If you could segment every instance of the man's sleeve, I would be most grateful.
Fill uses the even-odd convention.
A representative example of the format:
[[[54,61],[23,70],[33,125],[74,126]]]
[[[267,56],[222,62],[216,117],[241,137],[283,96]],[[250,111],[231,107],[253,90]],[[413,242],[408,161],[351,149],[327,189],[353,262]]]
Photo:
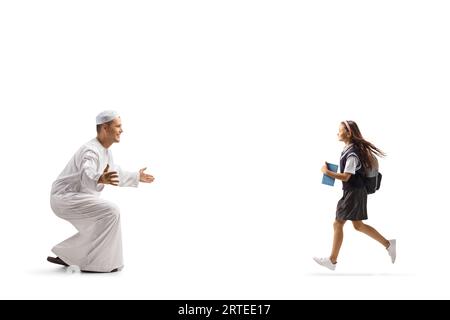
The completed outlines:
[[[100,191],[104,188],[104,184],[98,184],[98,180],[102,174],[98,169],[99,165],[99,158],[97,154],[90,150],[85,152],[82,156],[81,165],[81,184],[86,188],[92,190]]]
[[[139,172],[130,172],[123,170],[118,166],[116,165],[115,167],[118,172],[119,176],[119,186],[122,187],[138,187],[139,183]]]

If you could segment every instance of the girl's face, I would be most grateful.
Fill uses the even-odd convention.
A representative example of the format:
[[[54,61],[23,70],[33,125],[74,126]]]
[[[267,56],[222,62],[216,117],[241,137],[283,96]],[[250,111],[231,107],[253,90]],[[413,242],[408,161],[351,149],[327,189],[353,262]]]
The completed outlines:
[[[347,130],[344,124],[340,124],[338,134],[337,133],[338,139],[339,141],[348,142],[350,139],[350,135]]]

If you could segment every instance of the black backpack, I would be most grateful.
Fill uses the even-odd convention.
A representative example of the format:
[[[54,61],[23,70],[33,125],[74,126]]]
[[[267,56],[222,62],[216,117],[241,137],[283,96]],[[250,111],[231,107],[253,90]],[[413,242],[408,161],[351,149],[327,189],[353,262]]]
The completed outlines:
[[[379,190],[381,183],[382,178],[382,174],[380,172],[376,171],[376,174],[369,176],[365,176],[364,180],[366,189],[368,194],[372,194]]]
[[[382,178],[382,174],[378,171],[379,169],[378,161],[375,156],[374,159],[374,163],[373,168],[366,170],[368,169],[365,170],[364,181],[365,187],[367,191],[368,194],[372,194],[379,190],[381,183]]]

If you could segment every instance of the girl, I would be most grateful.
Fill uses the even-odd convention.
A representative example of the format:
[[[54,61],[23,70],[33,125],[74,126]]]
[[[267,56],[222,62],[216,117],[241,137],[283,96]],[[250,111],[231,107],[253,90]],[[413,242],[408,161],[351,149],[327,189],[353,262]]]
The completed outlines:
[[[340,162],[340,173],[336,173],[329,170],[325,164],[322,168],[322,172],[331,177],[343,181],[343,196],[337,204],[336,217],[334,224],[334,234],[332,250],[329,258],[313,258],[318,264],[332,270],[335,270],[338,255],[343,239],[343,227],[347,220],[351,220],[355,229],[367,235],[381,243],[387,250],[393,264],[396,258],[396,239],[387,240],[374,228],[361,221],[367,219],[367,193],[364,182],[364,173],[372,169],[378,168],[378,162],[375,156],[386,156],[383,152],[372,144],[363,138],[357,124],[353,121],[343,121],[340,125],[338,135],[338,140],[345,143],[345,147],[341,155]]]

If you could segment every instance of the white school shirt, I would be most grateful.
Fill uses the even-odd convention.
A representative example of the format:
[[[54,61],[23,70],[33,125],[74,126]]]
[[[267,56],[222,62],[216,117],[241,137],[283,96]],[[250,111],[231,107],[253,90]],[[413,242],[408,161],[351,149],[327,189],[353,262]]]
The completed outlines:
[[[345,168],[344,169],[344,173],[349,173],[354,175],[356,172],[356,171],[360,169],[360,161],[356,155],[350,155],[347,159]],[[350,144],[344,148],[343,152],[345,153],[353,144]]]

